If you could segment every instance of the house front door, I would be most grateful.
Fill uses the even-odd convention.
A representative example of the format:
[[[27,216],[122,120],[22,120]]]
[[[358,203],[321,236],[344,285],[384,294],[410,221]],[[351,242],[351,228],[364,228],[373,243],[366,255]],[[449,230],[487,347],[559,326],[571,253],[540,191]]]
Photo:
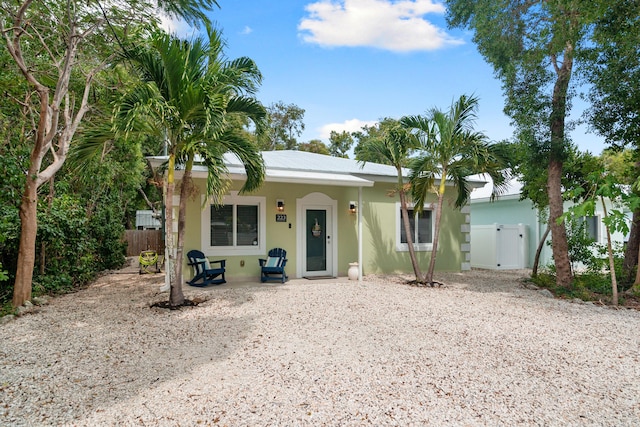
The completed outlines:
[[[337,239],[335,235],[336,229],[334,225],[335,203],[323,203],[323,199],[311,197],[303,202],[301,208],[302,226],[299,231],[299,247],[301,255],[300,259],[301,265],[299,265],[302,277],[336,276],[335,265],[335,260]]]
[[[329,208],[305,208],[305,231],[305,250],[305,276],[329,275],[332,270],[331,265],[331,228],[328,223],[331,217]]]

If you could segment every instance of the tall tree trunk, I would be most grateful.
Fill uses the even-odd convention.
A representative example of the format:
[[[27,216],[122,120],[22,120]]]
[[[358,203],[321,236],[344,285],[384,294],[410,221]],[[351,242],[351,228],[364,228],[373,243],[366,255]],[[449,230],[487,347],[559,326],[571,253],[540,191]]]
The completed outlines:
[[[623,263],[623,281],[627,284],[639,284],[640,272],[639,254],[640,248],[640,207],[633,212],[633,213],[628,242],[625,249],[625,253]],[[636,176],[640,175],[640,161],[636,161],[634,169]],[[636,156],[640,155],[640,146],[636,151]],[[640,192],[636,191],[635,195],[640,197]],[[634,270],[636,278],[634,281]]]
[[[573,57],[573,45],[567,41],[563,54],[561,65],[556,55],[552,54],[551,58],[557,76],[552,97],[552,108],[550,119],[551,142],[548,175],[548,193],[550,213],[549,223],[551,227],[553,256],[556,268],[556,281],[557,285],[567,288],[571,286],[573,280],[570,261],[568,253],[568,244],[566,230],[564,221],[558,223],[558,219],[562,216],[563,212],[562,186],[561,181],[563,174],[563,158],[566,152],[565,129],[568,89],[572,71]]]
[[[14,287],[12,303],[14,307],[20,306],[26,301],[31,300],[33,271],[35,266],[35,251],[37,228],[37,182],[28,175],[19,210],[19,214],[21,222],[21,230],[18,257],[18,262]]]
[[[47,88],[39,86],[38,91],[40,102],[40,115],[34,139],[34,145],[30,154],[29,165],[26,177],[25,188],[21,201],[19,212],[21,228],[16,274],[12,302],[14,307],[20,306],[26,301],[31,299],[33,271],[35,266],[36,240],[38,224],[37,219],[38,189],[46,180],[40,172],[43,158],[50,146],[50,142],[52,138],[52,121],[57,124],[57,116],[49,105],[49,92]],[[52,170],[51,177],[58,169],[55,162],[46,169]]]
[[[562,162],[550,161],[548,175],[549,175],[548,186],[550,216],[549,221],[552,237],[552,249],[556,271],[556,284],[566,288],[570,287],[573,280],[570,261],[568,253],[568,243],[565,225],[564,221],[558,223],[558,219],[563,215],[563,202],[561,190],[560,179],[562,172]]]
[[[624,278],[623,279],[626,284],[635,283],[639,283],[637,279],[634,281],[634,277],[640,269],[637,268],[639,264],[638,265],[639,258],[638,254],[640,250],[640,209],[633,212],[632,222],[628,241],[625,250],[623,265]]]

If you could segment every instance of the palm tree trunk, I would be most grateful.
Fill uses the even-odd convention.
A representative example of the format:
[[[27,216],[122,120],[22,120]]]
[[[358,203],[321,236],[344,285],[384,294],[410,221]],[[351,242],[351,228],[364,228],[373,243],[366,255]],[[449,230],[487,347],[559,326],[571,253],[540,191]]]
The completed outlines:
[[[173,226],[174,222],[173,209],[173,205],[175,165],[175,154],[170,153],[168,162],[167,181],[165,201],[165,215],[166,219],[165,230],[165,241],[166,261],[167,259],[165,271],[168,276],[169,290],[175,285],[175,262],[174,243]]]
[[[178,233],[176,249],[176,259],[175,272],[176,282],[171,286],[170,303],[171,306],[180,306],[184,304],[185,299],[182,287],[182,268],[183,264],[182,260],[183,256],[184,248],[186,216],[186,205],[189,195],[189,191],[191,180],[191,173],[193,162],[193,154],[191,154],[186,164],[180,187],[180,195],[178,215]]]
[[[401,214],[409,251],[410,257],[416,280],[418,283],[422,278],[422,276],[415,252],[413,237],[411,230],[406,197],[406,193],[404,190],[404,185],[401,168],[398,168],[398,176],[399,194],[401,205]]]
[[[443,174],[443,178],[441,178],[441,182],[440,187],[438,194],[438,204],[436,208],[435,226],[432,249],[429,267],[427,274],[425,278],[425,282],[429,284],[434,284],[433,277],[437,253],[441,219],[443,200],[444,202],[444,194],[446,181]]]

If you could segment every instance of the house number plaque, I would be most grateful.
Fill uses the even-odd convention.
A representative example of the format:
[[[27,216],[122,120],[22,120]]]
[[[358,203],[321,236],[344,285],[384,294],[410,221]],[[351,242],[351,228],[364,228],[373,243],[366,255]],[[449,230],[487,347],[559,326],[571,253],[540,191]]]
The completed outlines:
[[[276,214],[276,222],[286,222],[287,220],[287,215],[285,214]]]

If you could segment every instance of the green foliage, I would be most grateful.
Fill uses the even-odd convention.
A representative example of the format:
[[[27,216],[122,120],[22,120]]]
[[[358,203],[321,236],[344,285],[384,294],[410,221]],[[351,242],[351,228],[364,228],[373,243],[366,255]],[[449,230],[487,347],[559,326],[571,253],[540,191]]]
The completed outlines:
[[[34,286],[34,291],[44,292],[56,290],[86,283],[93,278],[97,267],[95,260],[95,251],[96,241],[88,233],[88,221],[85,210],[77,198],[69,195],[54,198],[51,209],[42,203],[38,213],[39,226],[36,246],[41,257],[44,249],[44,265],[42,265],[42,257],[36,268],[39,272],[34,280],[39,286]]]
[[[4,204],[0,203],[0,265],[8,271],[0,277],[0,303],[10,299],[13,291],[13,284],[14,274],[16,267],[18,249],[20,232],[20,226],[18,212],[18,208],[10,204]]]
[[[571,218],[566,221],[567,239],[569,247],[569,258],[571,262],[574,273],[580,263],[588,267],[596,265],[597,263],[595,256],[592,250],[595,242],[594,239],[589,236],[586,229],[586,222],[581,218]]]
[[[95,242],[95,262],[98,271],[121,268],[125,261],[126,247],[126,243],[121,238],[125,230],[123,225],[124,217],[124,213],[117,203],[101,203],[97,208],[94,214],[90,217],[87,227],[88,233]],[[90,262],[89,256],[85,261]]]
[[[1,303],[0,308],[0,317],[2,317],[8,315],[12,315],[16,313],[16,308],[14,308],[11,302],[9,301]]]
[[[572,254],[580,253],[586,269],[578,272],[574,275],[574,280],[570,288],[557,285],[555,281],[555,272],[552,264],[547,272],[541,273],[531,279],[537,286],[548,289],[557,296],[564,298],[577,298],[588,301],[608,300],[612,295],[611,278],[607,250],[604,245],[592,245],[588,247],[584,246],[579,249],[569,249]],[[623,256],[623,245],[617,245],[614,249],[614,255],[616,274],[620,274],[622,270]],[[622,292],[628,288],[618,284],[618,291]],[[589,239],[576,238],[584,245]],[[576,235],[580,235],[579,226],[573,230]]]
[[[289,150],[296,149],[298,144],[297,139],[305,129],[305,125],[303,121],[305,110],[294,104],[286,104],[281,100],[267,107],[267,124],[266,131],[258,136],[258,143],[261,150],[269,151],[276,150]]]
[[[330,141],[329,151],[331,156],[335,157],[348,158],[348,152],[354,142],[354,140],[351,134],[345,131],[340,132],[331,131],[329,139]]]
[[[588,96],[591,106],[586,115],[592,127],[613,146],[634,145],[638,147],[638,133],[640,129],[640,117],[637,112],[640,99],[640,58],[637,53],[640,42],[640,4],[635,0],[618,0],[614,2],[607,2],[597,12],[590,43],[584,54],[586,66],[582,70],[585,79],[590,83]]]
[[[407,167],[410,156],[417,147],[410,144],[416,145],[417,141],[410,138],[404,138],[407,140],[400,143],[401,136],[399,132],[400,125],[398,120],[390,118],[384,118],[374,125],[370,126],[363,126],[361,130],[351,134],[356,144],[354,151],[356,160],[363,163],[371,162],[395,166],[399,165],[403,167]],[[398,149],[403,145],[407,146],[402,154]]]
[[[576,275],[571,287],[557,286],[555,275],[552,271],[545,273],[541,273],[529,280],[533,283],[541,288],[547,289],[553,293],[557,297],[568,299],[578,298],[584,301],[596,301],[602,299],[603,296],[607,296],[611,294],[611,290],[610,283],[607,279],[606,275],[599,273],[589,272]]]
[[[322,141],[317,139],[313,139],[307,143],[302,143],[298,144],[298,150],[301,151],[310,152],[318,154],[326,155],[330,155],[329,149]]]
[[[92,215],[88,215],[86,207],[87,200],[70,193],[54,197],[50,209],[46,203],[40,203],[38,215],[39,221],[36,249],[36,265],[34,270],[33,289],[35,295],[64,292],[86,284],[94,278],[97,272],[121,267],[125,260],[125,245],[122,241],[124,213],[119,198],[112,196],[105,196],[98,205]],[[4,205],[0,208],[0,264],[9,270],[6,274],[0,273],[0,304],[10,300],[13,290],[13,282],[16,265],[20,231],[20,225],[17,207]],[[59,192],[69,191],[69,187],[62,182],[57,188]]]

